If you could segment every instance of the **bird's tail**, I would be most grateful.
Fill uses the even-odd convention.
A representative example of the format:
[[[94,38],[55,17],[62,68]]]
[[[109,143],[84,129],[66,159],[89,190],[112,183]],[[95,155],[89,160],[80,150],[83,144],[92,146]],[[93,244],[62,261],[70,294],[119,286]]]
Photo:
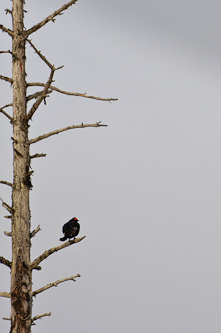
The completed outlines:
[[[68,238],[65,236],[61,238],[60,237],[60,241],[64,241]]]

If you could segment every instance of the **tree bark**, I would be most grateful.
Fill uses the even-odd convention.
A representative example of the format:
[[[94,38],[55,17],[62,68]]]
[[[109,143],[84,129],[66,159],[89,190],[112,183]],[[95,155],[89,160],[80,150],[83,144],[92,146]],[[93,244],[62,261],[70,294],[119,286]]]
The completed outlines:
[[[23,10],[24,0],[13,0],[12,16],[13,20],[12,52],[13,56],[13,72],[12,76],[13,82],[13,176],[12,209],[12,257],[11,280],[11,333],[26,333],[31,332],[32,293],[32,277],[30,267],[30,220],[29,193],[31,186],[29,170],[30,159],[28,137],[28,124],[26,98],[25,57],[24,14]]]

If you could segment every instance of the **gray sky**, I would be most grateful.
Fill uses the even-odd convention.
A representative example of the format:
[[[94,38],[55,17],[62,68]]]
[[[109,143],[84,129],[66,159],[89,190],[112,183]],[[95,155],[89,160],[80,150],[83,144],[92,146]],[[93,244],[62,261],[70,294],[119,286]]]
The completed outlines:
[[[48,153],[47,158],[32,160],[34,189],[31,193],[32,229],[40,223],[42,231],[32,240],[32,259],[47,249],[59,244],[62,225],[75,215],[81,222],[80,236],[87,235],[85,240],[50,257],[43,263],[41,272],[34,272],[33,290],[64,277],[80,273],[82,277],[76,283],[68,282],[39,295],[34,301],[33,315],[51,311],[53,315],[37,322],[32,332],[61,331],[120,333],[124,332],[177,333],[219,333],[221,329],[220,202],[221,198],[220,159],[221,134],[220,127],[221,40],[220,1],[174,1],[98,1],[80,0],[62,16],[32,35],[32,41],[55,66],[65,65],[64,69],[56,72],[54,85],[65,90],[86,93],[97,96],[119,98],[118,102],[108,103],[61,95],[54,93],[33,117],[30,138],[69,125],[102,121],[108,128],[73,130],[34,144],[30,153]],[[11,126],[2,114],[0,125],[0,179],[12,180],[11,157]],[[63,0],[48,1],[26,1],[26,29],[63,5]],[[47,81],[49,71],[28,46],[27,81]],[[10,259],[10,239],[3,235],[3,230],[10,230],[9,221],[4,219],[5,211],[1,208],[0,254]],[[0,21],[10,28],[10,17],[3,12],[12,5],[10,0],[1,0]],[[0,64],[0,74],[11,76],[10,56],[3,53]],[[9,291],[9,269],[0,266],[1,291]],[[1,105],[9,103],[12,95],[8,85],[0,81]],[[8,299],[0,299],[1,317],[10,316],[10,307]],[[11,43],[6,34],[0,33],[1,49],[8,49]],[[2,185],[0,189],[1,196],[10,203],[10,190]],[[8,322],[0,321],[0,331],[8,331]]]

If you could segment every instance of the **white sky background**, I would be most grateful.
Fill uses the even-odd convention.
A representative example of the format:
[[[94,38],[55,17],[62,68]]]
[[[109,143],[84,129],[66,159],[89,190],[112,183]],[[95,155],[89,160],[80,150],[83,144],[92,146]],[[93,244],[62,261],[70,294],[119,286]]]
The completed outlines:
[[[104,97],[117,97],[120,101],[111,103],[66,96],[54,92],[47,101],[47,106],[42,105],[33,118],[30,130],[30,138],[68,125],[101,121],[109,127],[72,130],[32,145],[31,153],[47,153],[47,158],[32,160],[34,188],[31,193],[32,230],[39,224],[42,230],[32,241],[32,259],[47,249],[60,244],[62,225],[75,215],[81,222],[80,236],[87,235],[85,240],[53,255],[43,262],[41,272],[34,272],[33,283],[34,290],[50,282],[79,273],[83,276],[76,283],[66,282],[39,295],[34,301],[33,315],[51,311],[52,315],[36,322],[32,332],[91,332],[120,333],[124,332],[177,333],[218,333],[221,329],[221,268],[220,263],[221,241],[220,209],[221,191],[220,169],[221,121],[220,107],[221,41],[220,1],[121,1],[80,0],[55,21],[32,35],[32,41],[55,66],[66,65],[63,69],[55,73],[55,85],[61,89]],[[0,120],[0,179],[12,180],[11,126],[2,114]],[[26,25],[27,29],[62,5],[63,0],[45,1],[26,1]],[[47,81],[50,71],[27,46],[27,81]],[[10,259],[10,240],[2,232],[10,229],[8,220],[4,219],[5,210],[1,207],[0,254]],[[1,106],[10,103],[11,91],[7,83],[0,82]],[[1,54],[0,74],[11,76],[10,55]],[[10,17],[3,12],[12,5],[9,0],[1,0],[0,21],[10,28]],[[1,291],[10,291],[9,270],[1,265]],[[11,316],[9,300],[0,299],[1,317]],[[0,50],[10,49],[10,38],[0,32]],[[1,197],[10,203],[10,189],[1,184]],[[7,331],[10,323],[0,320],[0,331]]]

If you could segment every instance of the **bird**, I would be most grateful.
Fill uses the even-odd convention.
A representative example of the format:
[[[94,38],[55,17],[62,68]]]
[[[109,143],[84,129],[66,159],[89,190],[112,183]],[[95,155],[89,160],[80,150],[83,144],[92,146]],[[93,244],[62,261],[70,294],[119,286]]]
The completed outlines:
[[[64,233],[64,237],[60,238],[60,241],[64,241],[71,238],[75,238],[78,234],[80,229],[80,224],[78,222],[79,220],[75,217],[63,225],[62,232]]]

